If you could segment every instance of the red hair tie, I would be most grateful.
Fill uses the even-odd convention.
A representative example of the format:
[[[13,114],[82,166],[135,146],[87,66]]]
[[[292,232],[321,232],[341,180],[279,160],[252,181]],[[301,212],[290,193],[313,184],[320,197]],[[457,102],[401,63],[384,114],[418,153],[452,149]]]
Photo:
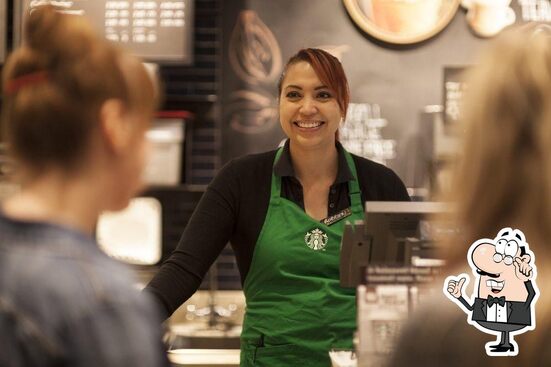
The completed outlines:
[[[38,71],[18,77],[7,82],[5,89],[5,94],[10,95],[15,93],[25,86],[33,85],[42,83],[48,80],[48,73],[44,71]]]

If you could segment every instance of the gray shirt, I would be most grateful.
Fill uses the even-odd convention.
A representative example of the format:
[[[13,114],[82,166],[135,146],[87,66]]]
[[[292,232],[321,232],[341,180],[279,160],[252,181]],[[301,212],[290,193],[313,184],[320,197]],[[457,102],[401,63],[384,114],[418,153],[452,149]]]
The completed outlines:
[[[132,287],[132,279],[130,271],[101,252],[94,240],[79,232],[56,225],[40,222],[28,222],[9,219],[0,214],[0,366],[151,366],[168,365],[161,339],[160,318],[151,300]]]

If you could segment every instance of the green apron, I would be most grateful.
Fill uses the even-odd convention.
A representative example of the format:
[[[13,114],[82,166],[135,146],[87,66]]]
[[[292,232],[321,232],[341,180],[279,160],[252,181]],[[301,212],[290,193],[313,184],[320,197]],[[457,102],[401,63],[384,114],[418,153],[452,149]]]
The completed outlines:
[[[241,338],[241,367],[315,366],[330,367],[329,351],[333,348],[352,349],[352,339],[356,326],[356,312],[355,289],[341,288],[339,284],[339,260],[341,239],[345,222],[363,219],[363,210],[355,166],[350,154],[345,152],[348,165],[355,179],[348,182],[352,215],[329,226],[306,215],[304,210],[291,201],[281,197],[281,178],[272,173],[271,196],[266,217],[255,248],[250,269],[244,283],[244,290],[247,306]],[[274,166],[281,155],[281,148],[276,155]]]

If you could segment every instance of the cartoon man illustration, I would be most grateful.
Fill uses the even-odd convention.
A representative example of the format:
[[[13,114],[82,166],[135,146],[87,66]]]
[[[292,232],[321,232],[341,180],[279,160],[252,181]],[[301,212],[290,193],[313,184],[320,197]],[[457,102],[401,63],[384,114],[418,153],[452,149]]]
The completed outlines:
[[[497,335],[497,344],[490,342],[485,345],[487,354],[493,356],[518,354],[518,345],[514,340],[514,336],[535,328],[534,303],[539,295],[539,291],[535,283],[536,271],[534,254],[530,252],[523,233],[519,229],[503,228],[494,239],[481,239],[472,244],[468,253],[468,260],[476,280],[471,300],[462,295],[464,288],[470,277],[466,274],[462,274],[456,277],[451,276],[446,279],[443,290],[446,295],[460,306],[469,316],[469,323],[484,332]]]

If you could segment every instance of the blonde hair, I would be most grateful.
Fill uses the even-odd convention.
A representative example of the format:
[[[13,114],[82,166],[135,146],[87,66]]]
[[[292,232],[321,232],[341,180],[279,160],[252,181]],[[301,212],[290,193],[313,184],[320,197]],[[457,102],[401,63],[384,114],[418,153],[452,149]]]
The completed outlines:
[[[47,5],[34,9],[26,20],[24,45],[11,54],[3,70],[3,92],[2,121],[5,137],[13,156],[24,164],[38,170],[52,164],[69,169],[77,165],[87,148],[92,131],[97,127],[100,108],[107,99],[120,99],[128,109],[152,114],[156,106],[153,83],[138,60],[123,53],[96,33],[84,18],[57,12],[53,6]]]
[[[523,231],[530,248],[535,255],[538,274],[536,281],[541,293],[536,305],[537,329],[519,337],[522,351],[518,356],[507,360],[486,358],[490,365],[539,365],[544,360],[549,364],[549,354],[544,352],[547,341],[542,332],[551,325],[551,290],[544,281],[551,273],[548,264],[551,260],[551,250],[548,243],[551,239],[551,38],[548,32],[535,32],[530,28],[510,30],[499,36],[470,73],[462,123],[464,128],[463,147],[454,176],[450,198],[455,204],[457,221],[463,236],[448,244],[447,251],[448,268],[446,274],[458,274],[458,268],[467,269],[467,250],[473,242],[480,238],[494,238],[502,227],[513,227]]]
[[[465,130],[463,148],[454,176],[451,198],[457,205],[457,220],[463,232],[463,241],[473,241],[482,237],[493,238],[502,227],[515,227],[524,231],[528,239],[551,239],[551,38],[544,32],[534,33],[529,29],[507,31],[498,38],[469,76],[467,95],[462,122]],[[452,248],[451,261],[457,260]]]

